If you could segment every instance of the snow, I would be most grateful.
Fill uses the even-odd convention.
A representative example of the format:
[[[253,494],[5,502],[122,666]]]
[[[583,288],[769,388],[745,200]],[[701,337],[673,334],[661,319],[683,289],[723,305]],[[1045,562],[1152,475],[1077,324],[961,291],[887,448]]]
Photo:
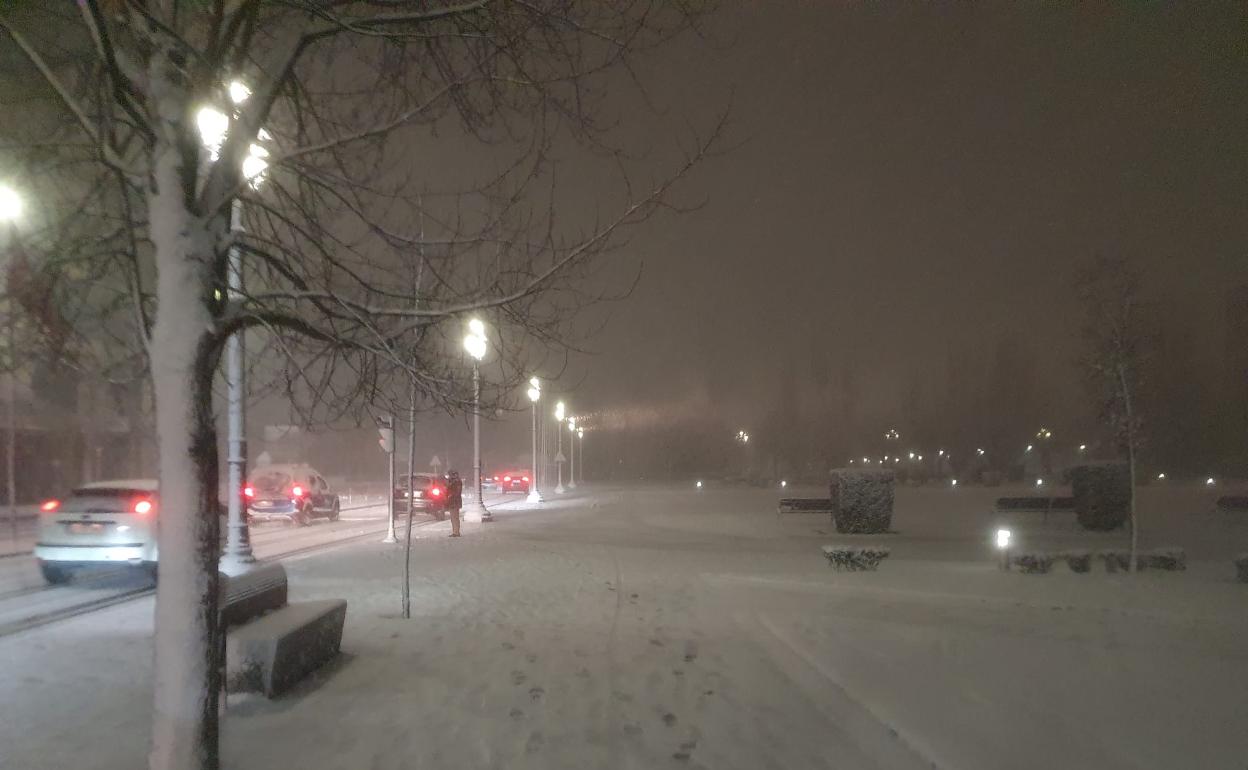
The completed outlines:
[[[991,547],[991,499],[1007,491],[969,488],[897,489],[896,535],[836,536],[825,516],[775,514],[774,490],[674,487],[584,488],[538,508],[514,503],[496,511],[496,523],[466,527],[464,539],[446,538],[447,523],[425,527],[413,547],[413,619],[399,618],[402,548],[367,542],[286,562],[293,599],[341,597],[349,601],[343,656],[283,700],[232,695],[223,724],[224,767],[813,768],[1233,767],[1248,753],[1241,715],[1248,698],[1246,587],[1235,582],[1230,555],[1248,548],[1248,522],[1208,514],[1199,492],[1177,488],[1143,490],[1140,529],[1145,547],[1182,546],[1190,558],[1188,571],[1077,575],[1059,563],[1047,576],[1000,572]],[[151,603],[149,599],[0,640],[0,768],[133,767],[143,763],[151,715]],[[1022,548],[1120,546],[1123,534],[1088,536],[1054,519],[1046,531],[1024,515],[1015,527]],[[893,554],[874,572],[835,572],[819,550],[823,544],[847,542],[888,547]]]

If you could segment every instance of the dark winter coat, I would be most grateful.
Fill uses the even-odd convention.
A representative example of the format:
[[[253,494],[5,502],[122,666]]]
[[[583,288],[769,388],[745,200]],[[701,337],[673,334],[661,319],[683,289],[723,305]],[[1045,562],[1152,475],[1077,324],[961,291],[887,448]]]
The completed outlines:
[[[462,492],[463,486],[462,479],[458,478],[454,478],[448,483],[447,496],[447,507],[457,509],[462,508]]]

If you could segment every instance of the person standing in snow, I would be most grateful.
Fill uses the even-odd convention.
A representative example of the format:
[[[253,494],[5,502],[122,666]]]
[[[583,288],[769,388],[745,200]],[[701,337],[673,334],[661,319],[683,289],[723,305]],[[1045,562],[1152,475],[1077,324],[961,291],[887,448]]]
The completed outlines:
[[[446,504],[451,518],[452,528],[451,537],[460,537],[460,510],[462,506],[462,481],[457,471],[450,470],[447,477],[447,495]]]

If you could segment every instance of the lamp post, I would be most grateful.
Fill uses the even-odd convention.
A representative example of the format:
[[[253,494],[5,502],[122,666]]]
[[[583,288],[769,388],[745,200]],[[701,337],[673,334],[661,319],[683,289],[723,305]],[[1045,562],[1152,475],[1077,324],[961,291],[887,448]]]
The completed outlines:
[[[533,462],[532,483],[526,500],[530,503],[540,503],[545,502],[540,491],[539,476],[537,471],[538,461],[538,445],[537,441],[538,429],[538,412],[541,395],[540,380],[534,376],[530,380],[530,387],[526,393],[532,403],[532,422],[533,426],[532,437],[532,450]]]
[[[564,494],[566,490],[562,482],[562,471],[564,459],[562,452],[562,427],[565,417],[566,410],[564,402],[560,401],[556,405],[554,412],[557,428],[556,432],[557,436],[557,452],[556,456],[557,474],[557,484],[555,490],[556,494]]]
[[[571,434],[570,439],[570,449],[569,453],[570,467],[569,482],[567,486],[569,490],[576,489],[577,486],[575,478],[576,452],[576,418],[571,416],[567,418],[568,429]]]
[[[225,380],[227,388],[227,457],[229,493],[227,507],[227,538],[221,560],[222,567],[241,569],[256,561],[251,546],[242,493],[247,469],[246,405],[245,333],[239,330],[226,339],[225,357]],[[227,257],[227,299],[232,302],[241,302],[244,296],[242,254],[237,242],[237,234],[242,231],[242,200],[236,196],[231,202],[230,231],[235,236]],[[204,106],[195,116],[202,140],[211,160],[216,161],[231,124],[230,117],[213,106]],[[242,163],[241,173],[253,189],[258,189],[267,169],[268,150],[259,144],[252,143]],[[233,105],[241,105],[250,95],[250,89],[240,81],[231,81],[226,89]],[[257,133],[260,140],[269,139],[268,133],[262,129]]]
[[[579,446],[582,468],[582,480],[583,482],[584,470],[583,443],[584,430],[583,427],[578,427],[576,434],[579,440],[580,448]]]
[[[491,516],[485,508],[483,501],[480,446],[480,374],[479,365],[487,351],[488,345],[483,322],[474,318],[469,321],[467,334],[464,339],[464,347],[473,360],[474,405],[473,410],[473,443],[474,492],[473,497],[464,507],[464,521],[474,523],[490,520]]]
[[[6,453],[7,473],[7,493],[11,532],[15,541],[17,536],[17,515],[15,470],[15,463],[17,420],[16,403],[17,391],[17,372],[15,342],[15,310],[14,299],[10,293],[6,327],[10,369],[8,378],[7,419],[7,449]],[[16,222],[20,218],[23,207],[23,201],[16,191],[5,185],[0,185],[0,221],[10,223],[10,248],[16,248],[17,228]]]

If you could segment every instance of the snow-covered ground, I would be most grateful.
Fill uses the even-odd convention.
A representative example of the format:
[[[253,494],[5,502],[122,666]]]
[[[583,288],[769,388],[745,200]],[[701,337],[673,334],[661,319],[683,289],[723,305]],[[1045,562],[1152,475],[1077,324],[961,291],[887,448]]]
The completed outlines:
[[[398,617],[402,550],[369,542],[287,561],[294,599],[343,596],[350,602],[342,659],[282,700],[231,696],[222,737],[227,768],[652,768],[860,768],[1243,767],[1248,747],[1243,721],[1248,698],[1248,586],[1234,583],[1229,554],[1248,549],[1248,522],[1211,513],[1212,495],[1199,489],[1149,488],[1142,493],[1144,545],[1187,547],[1192,567],[1185,573],[1022,575],[997,571],[989,546],[991,500],[1009,490],[899,489],[895,535],[858,540],[886,542],[894,553],[875,573],[834,573],[819,546],[843,541],[819,515],[776,516],[774,491],[693,487],[583,488],[538,510],[513,502],[458,540],[446,538],[446,523],[422,528],[414,548],[413,619]],[[144,600],[0,640],[0,768],[139,767],[144,761],[150,712],[151,600]],[[1016,526],[1027,547],[1099,547],[1122,536],[1091,538],[1058,520]]]

